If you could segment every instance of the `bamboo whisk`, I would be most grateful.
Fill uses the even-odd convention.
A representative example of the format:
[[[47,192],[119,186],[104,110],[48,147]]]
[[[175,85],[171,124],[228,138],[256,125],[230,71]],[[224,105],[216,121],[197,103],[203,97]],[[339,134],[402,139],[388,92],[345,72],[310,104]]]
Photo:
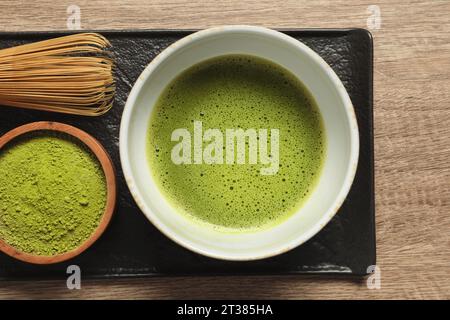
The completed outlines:
[[[115,91],[115,83],[113,74],[114,62],[107,49],[110,45],[107,39],[96,33],[81,33],[0,50],[0,105],[59,112],[79,115],[96,116],[105,113],[112,107]]]

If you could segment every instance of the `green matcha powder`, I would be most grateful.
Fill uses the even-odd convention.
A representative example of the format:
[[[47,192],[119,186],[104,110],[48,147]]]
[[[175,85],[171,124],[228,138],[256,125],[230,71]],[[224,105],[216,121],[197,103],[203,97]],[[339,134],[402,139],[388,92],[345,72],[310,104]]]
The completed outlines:
[[[44,131],[38,134],[29,134],[22,138],[18,138],[3,148],[0,153],[0,239],[19,250],[31,254],[49,256],[64,253],[77,248],[88,239],[97,227],[105,209],[106,201],[106,180],[100,164],[93,154],[82,144],[67,136]]]

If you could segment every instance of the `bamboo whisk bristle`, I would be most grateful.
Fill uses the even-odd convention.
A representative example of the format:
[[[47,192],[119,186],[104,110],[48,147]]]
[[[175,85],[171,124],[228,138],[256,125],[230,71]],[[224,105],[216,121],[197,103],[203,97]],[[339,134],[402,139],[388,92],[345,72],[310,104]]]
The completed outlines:
[[[105,114],[112,106],[115,92],[114,69],[114,62],[107,48],[111,45],[107,39],[97,33],[81,33],[0,50],[0,105],[59,112],[72,114],[94,116]]]

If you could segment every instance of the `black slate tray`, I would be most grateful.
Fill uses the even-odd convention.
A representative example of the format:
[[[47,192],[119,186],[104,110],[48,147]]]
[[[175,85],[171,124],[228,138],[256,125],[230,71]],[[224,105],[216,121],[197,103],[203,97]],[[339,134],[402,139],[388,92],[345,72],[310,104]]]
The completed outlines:
[[[0,135],[24,123],[43,120],[59,121],[77,126],[98,138],[110,154],[117,168],[118,188],[118,205],[110,226],[99,240],[89,249],[75,259],[49,266],[39,266],[23,263],[0,253],[0,279],[42,279],[66,277],[66,268],[73,264],[80,266],[84,278],[166,275],[271,274],[325,273],[363,275],[367,274],[367,267],[375,263],[374,184],[372,107],[372,84],[373,60],[372,37],[366,30],[358,29],[321,30],[309,29],[303,30],[281,30],[289,35],[303,42],[324,58],[342,80],[354,104],[360,132],[360,158],[355,180],[347,199],[335,217],[322,231],[306,243],[289,252],[273,258],[249,262],[228,262],[205,257],[191,252],[174,243],[158,231],[144,216],[135,204],[128,190],[120,167],[118,141],[121,115],[130,89],[146,65],[162,50],[175,41],[191,33],[191,30],[111,31],[100,32],[111,41],[117,61],[117,95],[113,109],[105,115],[97,118],[89,118],[10,108],[0,106]],[[0,49],[21,44],[67,34],[63,32],[47,32],[43,33],[0,33]]]

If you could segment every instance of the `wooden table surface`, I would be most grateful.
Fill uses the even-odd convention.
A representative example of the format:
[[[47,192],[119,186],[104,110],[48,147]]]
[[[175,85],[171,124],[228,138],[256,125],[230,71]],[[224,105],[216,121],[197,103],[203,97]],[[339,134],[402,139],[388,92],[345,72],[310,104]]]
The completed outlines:
[[[233,24],[250,24],[278,28],[316,28],[353,27],[372,28],[375,46],[374,95],[376,182],[377,259],[381,272],[381,289],[367,289],[366,280],[317,276],[199,277],[135,279],[83,281],[81,290],[67,290],[65,281],[33,282],[0,282],[0,298],[295,298],[356,298],[450,298],[450,137],[450,0],[435,0],[323,1],[279,1],[267,0],[233,1],[229,0],[215,1],[133,1],[114,0],[92,1],[84,0],[32,1],[2,0],[0,4],[0,31],[67,30],[68,6],[75,4],[80,8],[82,29],[179,28],[203,28],[216,25]],[[381,20],[375,19],[378,8]]]

